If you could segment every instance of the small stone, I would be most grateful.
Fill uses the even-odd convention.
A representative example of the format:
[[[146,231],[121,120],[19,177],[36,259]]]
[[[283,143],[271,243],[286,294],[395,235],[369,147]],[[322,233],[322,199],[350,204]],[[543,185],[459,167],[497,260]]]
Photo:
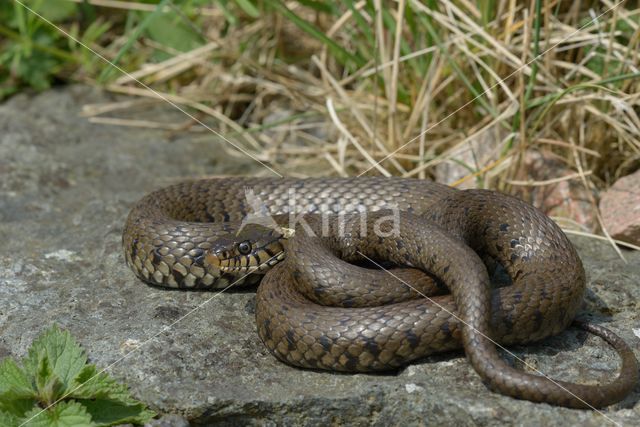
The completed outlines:
[[[601,211],[604,224],[609,234],[615,239],[627,242],[636,245],[640,245],[640,170],[619,179],[612,186],[601,195],[599,206]]]

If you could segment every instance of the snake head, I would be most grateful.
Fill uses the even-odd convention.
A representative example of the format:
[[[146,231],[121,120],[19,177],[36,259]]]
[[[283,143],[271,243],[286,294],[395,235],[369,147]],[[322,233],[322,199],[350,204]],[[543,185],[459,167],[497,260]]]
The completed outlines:
[[[247,224],[238,233],[229,233],[219,237],[205,255],[205,262],[210,266],[222,272],[237,275],[247,274],[258,271],[265,271],[283,259],[285,255],[283,241],[290,236],[288,229],[267,227],[256,224]]]

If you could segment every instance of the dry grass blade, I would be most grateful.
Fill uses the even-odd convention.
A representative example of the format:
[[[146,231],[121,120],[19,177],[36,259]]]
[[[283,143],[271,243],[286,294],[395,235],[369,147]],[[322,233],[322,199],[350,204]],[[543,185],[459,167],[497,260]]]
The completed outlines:
[[[470,1],[423,2],[416,0],[399,0],[390,9],[384,1],[350,0],[339,2],[278,2],[279,7],[260,9],[260,16],[249,16],[230,1],[225,9],[216,7],[198,8],[197,26],[206,39],[196,47],[180,52],[145,34],[131,46],[143,60],[130,72],[173,101],[203,114],[223,134],[285,173],[358,175],[364,172],[426,178],[440,176],[443,165],[464,165],[466,176],[449,178],[452,184],[473,180],[478,185],[499,189],[527,186],[538,187],[580,178],[590,194],[609,186],[614,178],[638,166],[640,155],[640,13],[625,3],[608,0],[598,4],[566,3],[555,0],[528,1],[496,0],[492,9]],[[543,151],[563,160],[568,171],[534,180],[522,160],[531,154]],[[154,10],[156,5],[114,0],[88,0],[89,4],[137,13]],[[92,117],[135,109],[136,104],[118,104],[88,107],[84,114]],[[131,78],[121,77],[109,86],[113,91],[147,97],[145,91],[131,87]],[[160,124],[102,117],[92,119],[122,125],[155,126]],[[113,56],[126,40],[115,39],[107,56]],[[481,140],[486,132],[495,132],[495,140]],[[163,53],[163,60],[153,59],[152,53]],[[163,128],[174,129],[178,124],[162,124]],[[477,150],[490,152],[478,157]],[[594,197],[592,210],[598,211]],[[248,2],[259,8],[263,3]],[[473,153],[472,162],[464,157]]]

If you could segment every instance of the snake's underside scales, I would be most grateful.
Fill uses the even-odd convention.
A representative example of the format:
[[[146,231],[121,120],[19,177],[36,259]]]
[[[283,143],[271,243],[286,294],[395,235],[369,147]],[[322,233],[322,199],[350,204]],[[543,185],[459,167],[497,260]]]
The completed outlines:
[[[143,198],[131,211],[124,229],[123,242],[126,260],[139,278],[157,286],[188,288],[218,288],[259,280],[265,272],[257,294],[256,317],[260,337],[275,357],[293,365],[310,368],[361,372],[393,369],[430,354],[461,348],[490,389],[518,398],[571,407],[602,407],[618,401],[630,392],[638,378],[638,365],[632,350],[617,336],[601,326],[579,323],[581,327],[605,339],[620,354],[622,361],[618,378],[604,385],[579,385],[515,370],[499,356],[494,341],[502,345],[529,343],[559,333],[571,324],[582,302],[585,289],[585,273],[575,249],[555,223],[525,202],[496,192],[481,190],[458,190],[428,181],[396,178],[321,178],[315,179],[223,178],[195,181],[164,188]],[[363,226],[350,215],[343,216],[343,238],[302,236],[298,229],[288,243],[275,231],[252,237],[253,252],[234,256],[233,261],[221,261],[216,254],[226,253],[243,220],[256,214],[258,208],[278,219],[303,213],[338,215],[379,211]],[[344,263],[332,255],[338,253],[351,260],[369,258],[427,271],[436,281],[411,269],[375,270]],[[383,239],[371,224],[390,212],[398,218],[399,232]],[[508,272],[512,285],[491,289],[484,261]],[[407,290],[414,282],[429,299]],[[438,295],[444,283],[451,295]],[[335,229],[337,220],[330,220],[328,229]],[[310,217],[310,223],[319,223],[317,215]],[[357,281],[366,282],[361,289],[353,283]],[[251,265],[255,274],[246,275]],[[399,291],[399,298],[387,296]]]

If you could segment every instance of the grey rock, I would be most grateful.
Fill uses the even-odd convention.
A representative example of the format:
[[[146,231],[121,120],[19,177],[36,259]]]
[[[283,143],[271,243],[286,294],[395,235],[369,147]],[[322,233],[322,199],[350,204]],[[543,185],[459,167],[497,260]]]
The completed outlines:
[[[251,160],[225,154],[218,139],[195,143],[186,135],[171,139],[166,132],[92,124],[78,115],[82,104],[113,101],[113,96],[82,86],[73,86],[32,97],[20,95],[0,106],[0,357],[22,357],[33,339],[53,322],[70,331],[80,342],[94,362],[131,387],[133,394],[161,413],[172,413],[188,419],[193,425],[491,425],[515,424],[525,426],[552,425],[601,426],[610,421],[626,425],[637,425],[640,418],[640,386],[624,401],[600,412],[567,409],[521,401],[489,392],[460,353],[434,356],[394,373],[371,375],[350,375],[300,370],[280,363],[265,350],[256,333],[253,315],[254,294],[251,290],[220,293],[171,291],[148,287],[136,280],[125,264],[121,247],[121,232],[126,215],[135,201],[150,190],[184,178],[212,174],[262,174],[264,169]],[[640,354],[640,286],[640,253],[626,252],[627,263],[622,262],[608,245],[587,238],[573,238],[588,271],[589,287],[584,310],[592,320],[616,331]],[[619,362],[614,352],[599,339],[572,329],[536,345],[509,349],[551,377],[572,381],[609,380],[616,372]],[[166,106],[139,111],[140,116],[168,122],[182,122],[183,116]]]
[[[178,415],[172,414],[168,414],[163,416],[158,419],[155,419],[145,425],[145,427],[189,427],[189,422],[185,418]]]

